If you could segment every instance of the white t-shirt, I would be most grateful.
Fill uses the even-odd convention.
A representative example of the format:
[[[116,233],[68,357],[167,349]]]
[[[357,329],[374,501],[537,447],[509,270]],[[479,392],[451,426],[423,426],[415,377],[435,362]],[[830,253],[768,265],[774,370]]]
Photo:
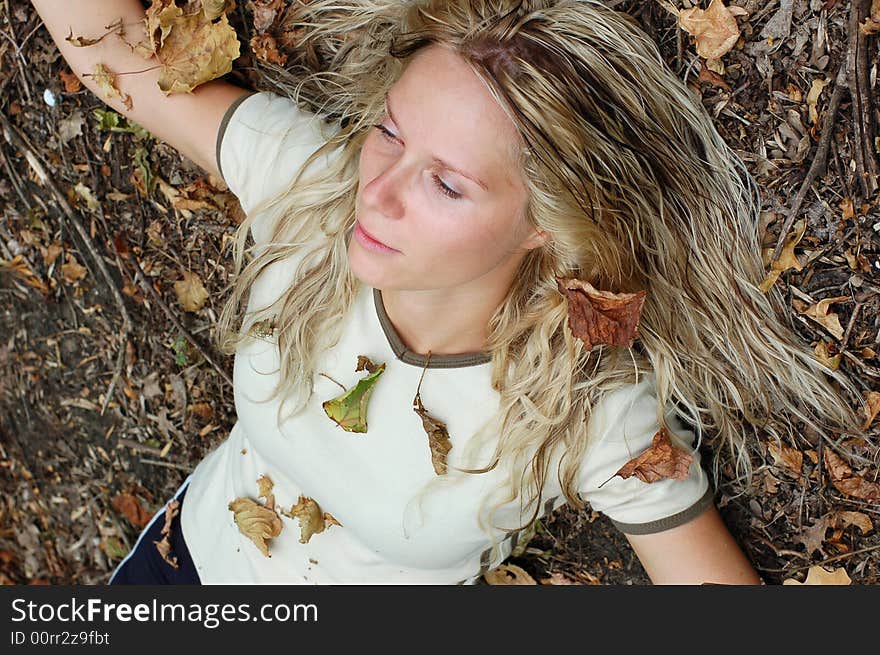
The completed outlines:
[[[384,310],[380,291],[361,284],[338,344],[320,357],[314,379],[314,393],[305,409],[279,425],[276,417],[278,399],[264,404],[278,380],[279,355],[276,336],[253,337],[239,347],[234,361],[234,398],[238,418],[228,438],[202,460],[193,473],[181,515],[183,533],[202,584],[452,584],[473,581],[508,555],[517,539],[504,539],[501,559],[488,561],[489,539],[477,522],[478,501],[501,480],[501,470],[479,475],[461,474],[463,479],[424,495],[420,514],[410,502],[428,480],[435,478],[426,434],[412,406],[426,357],[407,350]],[[666,529],[690,520],[712,502],[712,492],[695,451],[689,479],[647,483],[613,476],[624,463],[648,448],[657,430],[653,376],[607,396],[595,406],[588,428],[592,438],[577,486],[583,498],[627,533],[645,533]],[[218,137],[218,164],[227,184],[247,212],[268,195],[283,188],[306,159],[333,129],[285,98],[264,91],[247,97],[228,110]],[[420,387],[421,402],[431,414],[446,423],[453,447],[446,458],[450,468],[458,464],[468,438],[493,417],[499,405],[499,395],[491,386],[489,355],[480,352],[457,355],[433,355]],[[257,480],[264,474],[273,480],[276,508],[289,510],[301,494],[313,499],[343,525],[332,525],[301,544],[299,520],[282,515],[283,531],[267,543],[271,557],[266,557],[239,529],[227,504],[238,496],[259,499]],[[339,386],[321,373],[350,389],[366,372],[354,372],[360,354],[386,367],[369,397],[367,434],[342,431],[324,412],[322,403],[343,393]],[[255,282],[248,307],[263,306],[290,286],[295,261],[278,262]],[[551,466],[541,501],[545,514],[565,502]],[[520,525],[520,505],[509,505],[496,516],[503,527]],[[692,445],[694,436],[670,413],[667,420],[682,445]],[[256,243],[266,242],[269,230],[256,217],[251,231]],[[509,535],[497,530],[499,541]]]

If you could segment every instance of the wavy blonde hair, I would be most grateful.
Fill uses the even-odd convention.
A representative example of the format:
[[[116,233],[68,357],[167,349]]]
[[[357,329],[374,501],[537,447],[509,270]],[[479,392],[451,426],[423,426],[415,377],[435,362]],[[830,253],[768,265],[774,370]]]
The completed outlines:
[[[285,22],[297,39],[298,59],[266,77],[302,105],[338,121],[341,128],[306,164],[304,174],[322,153],[340,148],[339,158],[305,182],[299,178],[259,209],[277,217],[270,244],[241,269],[245,235],[256,210],[240,227],[235,246],[236,282],[219,322],[220,347],[230,355],[257,321],[276,316],[283,378],[275,393],[295,402],[293,413],[305,407],[318,355],[336,343],[358,284],[347,267],[347,243],[354,225],[359,152],[369,128],[382,117],[384,95],[402,73],[410,57],[429,44],[442,44],[456,51],[485,84],[522,136],[521,162],[529,192],[527,220],[552,235],[547,244],[529,252],[489,324],[492,385],[500,394],[499,413],[473,440],[498,438],[489,465],[462,470],[475,475],[501,465],[509,474],[502,495],[495,494],[488,521],[501,504],[518,500],[535,521],[553,452],[561,452],[557,475],[566,500],[580,510],[584,505],[575,487],[587,445],[587,425],[593,405],[605,394],[655,373],[659,424],[671,406],[712,449],[716,480],[724,452],[733,459],[738,480],[747,480],[752,472],[748,446],[763,431],[772,439],[796,444],[800,431],[793,417],[835,446],[842,434],[862,434],[859,418],[845,398],[864,403],[854,386],[841,374],[823,366],[794,332],[779,290],[762,293],[756,286],[764,276],[758,238],[759,193],[746,168],[720,137],[704,107],[665,64],[655,44],[632,19],[593,0],[474,0],[426,2],[314,0],[290,8]],[[579,277],[604,290],[647,292],[637,341],[632,348],[598,346],[589,351],[567,326],[567,301],[557,288],[556,277]],[[307,252],[289,290],[272,306],[247,315],[241,301],[264,268],[301,249]]]

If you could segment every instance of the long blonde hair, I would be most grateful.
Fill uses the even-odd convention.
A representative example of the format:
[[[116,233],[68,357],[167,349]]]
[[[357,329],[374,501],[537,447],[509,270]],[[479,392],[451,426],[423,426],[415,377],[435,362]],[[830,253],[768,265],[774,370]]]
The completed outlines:
[[[712,450],[716,480],[723,454],[732,459],[739,481],[752,475],[748,446],[761,436],[796,444],[800,431],[792,419],[800,420],[833,446],[846,434],[861,434],[859,417],[848,402],[865,402],[845,376],[822,365],[794,332],[779,290],[759,291],[763,270],[757,236],[760,199],[754,180],[717,132],[706,110],[665,64],[654,42],[630,18],[593,0],[429,0],[425,2],[314,0],[289,9],[287,24],[297,36],[298,59],[268,77],[299,104],[337,120],[341,128],[305,166],[309,170],[319,154],[338,149],[339,156],[305,182],[299,179],[260,209],[277,218],[270,244],[242,268],[248,220],[240,227],[235,246],[236,282],[219,321],[218,343],[229,355],[257,321],[276,316],[282,375],[277,393],[294,402],[292,413],[305,407],[319,354],[336,343],[358,284],[347,267],[347,243],[353,227],[360,147],[370,127],[382,116],[384,93],[402,74],[409,57],[428,44],[448,45],[470,65],[514,123],[525,145],[520,157],[529,191],[527,219],[552,237],[525,257],[507,296],[491,318],[486,350],[491,356],[492,385],[500,394],[499,414],[473,439],[497,439],[489,465],[466,470],[474,475],[502,465],[509,482],[490,510],[518,499],[535,520],[553,452],[562,452],[557,475],[566,500],[578,509],[584,506],[575,486],[587,445],[587,424],[593,406],[606,393],[655,374],[658,423],[672,407]],[[617,292],[647,290],[637,341],[632,348],[598,346],[588,351],[567,327],[567,302],[557,288],[556,276],[583,278],[598,288]],[[255,279],[268,266],[301,249],[307,253],[289,290],[271,307],[246,315],[242,301]]]

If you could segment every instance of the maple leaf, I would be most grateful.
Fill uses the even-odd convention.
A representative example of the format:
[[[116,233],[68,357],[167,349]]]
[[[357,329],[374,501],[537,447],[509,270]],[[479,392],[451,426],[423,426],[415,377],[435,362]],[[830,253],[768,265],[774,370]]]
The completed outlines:
[[[298,519],[301,532],[300,543],[307,544],[313,535],[324,531],[326,527],[325,520],[326,513],[323,513],[317,502],[306,496],[300,495],[297,503],[292,506],[289,513],[284,514],[290,517]],[[340,524],[333,519],[333,523]]]
[[[413,410],[421,417],[424,430],[427,434],[432,464],[436,475],[444,475],[447,471],[447,454],[452,448],[446,424],[433,416],[424,408],[420,396],[420,386],[429,362],[431,354],[430,350],[417,387],[417,392],[413,401]]]
[[[833,571],[829,571],[818,565],[814,565],[809,568],[805,582],[800,582],[794,579],[787,579],[783,580],[783,585],[851,585],[851,580],[844,568],[838,568]]]
[[[615,475],[626,479],[634,475],[643,482],[652,483],[665,478],[684,480],[688,478],[688,472],[692,459],[691,454],[673,446],[668,432],[664,426],[654,435],[651,446],[640,455],[632,459],[619,469]]]
[[[121,92],[116,84],[116,74],[109,70],[101,63],[96,63],[92,73],[83,73],[83,77],[92,77],[107,99],[119,98],[129,111],[133,106],[132,99],[128,94]]]
[[[697,54],[706,59],[717,59],[729,51],[737,43],[740,33],[734,14],[744,15],[745,11],[738,7],[725,7],[722,0],[711,0],[708,8],[704,10],[697,7],[681,10],[678,15],[678,22],[680,27],[695,37]]]
[[[234,8],[235,5],[234,0],[201,0],[202,9],[206,17],[210,20],[217,18],[221,15]]]
[[[272,509],[259,504],[250,498],[240,497],[228,503],[228,509],[234,513],[234,519],[241,533],[250,539],[266,557],[271,557],[266,541],[279,535],[283,528],[283,524],[276,512]]]
[[[193,89],[200,85],[229,73],[232,69],[232,62],[239,57],[239,42],[235,30],[229,23],[226,15],[222,14],[217,22],[213,22],[201,12],[197,14],[177,17],[174,22],[174,29],[163,38],[161,49],[156,55],[163,65],[158,82],[159,88],[167,95],[174,93],[191,93]]]
[[[358,381],[356,385],[338,397],[323,402],[322,406],[327,416],[335,422],[345,431],[363,433],[367,433],[367,405],[376,382],[385,369],[385,363],[375,366],[366,356],[358,356],[358,364],[356,370],[369,370],[369,374]]]
[[[619,345],[630,347],[633,341],[638,335],[638,325],[646,295],[645,290],[634,293],[616,293],[598,290],[588,282],[575,278],[557,278],[558,289],[568,299],[568,324],[573,335],[583,341],[589,349],[597,345]]]
[[[516,565],[512,564],[503,564],[485,573],[483,577],[489,585],[537,585],[537,583],[528,572]]]
[[[825,464],[832,484],[841,492],[847,495],[869,501],[880,501],[880,484],[867,480],[861,476],[856,475],[847,463],[837,453],[826,447],[823,451]]]
[[[174,288],[178,298],[185,311],[195,312],[202,308],[207,300],[209,295],[198,275],[185,270],[182,274],[184,279],[174,282]]]
[[[138,499],[134,495],[127,493],[121,493],[113,497],[111,501],[111,505],[115,511],[125,516],[134,527],[141,528],[151,521],[151,516],[141,505]]]

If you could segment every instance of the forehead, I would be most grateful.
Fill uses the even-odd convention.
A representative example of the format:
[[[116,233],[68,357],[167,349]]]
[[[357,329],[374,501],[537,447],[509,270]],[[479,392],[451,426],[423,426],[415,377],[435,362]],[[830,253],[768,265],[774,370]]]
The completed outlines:
[[[432,45],[417,52],[409,62],[402,75],[389,90],[388,100],[407,146],[417,149],[428,157],[436,157],[485,181],[490,190],[515,185],[520,175],[517,170],[520,139],[515,126],[491,94],[486,85],[460,56],[444,46]]]

